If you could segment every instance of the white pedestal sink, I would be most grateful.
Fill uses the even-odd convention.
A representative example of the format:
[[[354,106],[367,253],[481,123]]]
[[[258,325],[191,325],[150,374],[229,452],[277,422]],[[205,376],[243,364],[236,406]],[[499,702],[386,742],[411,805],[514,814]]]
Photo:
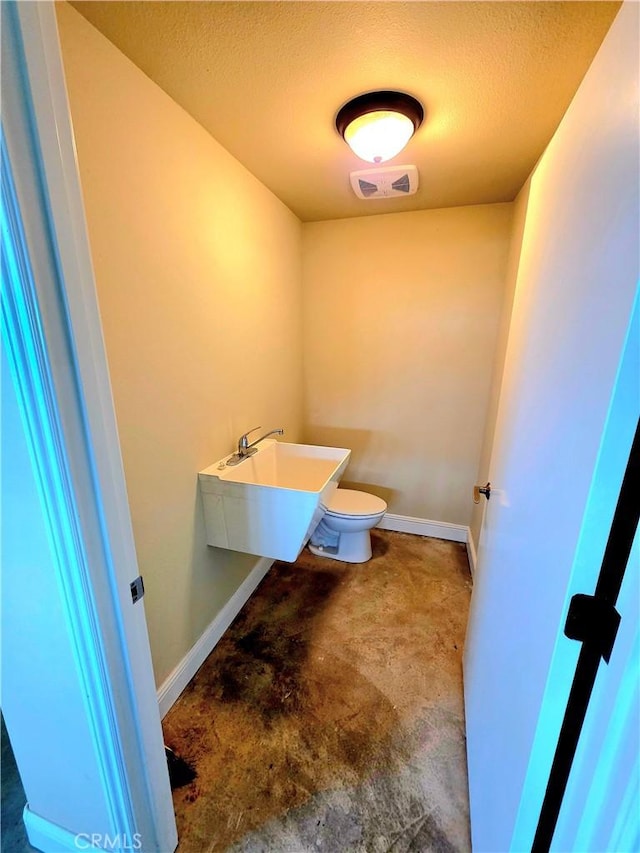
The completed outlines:
[[[335,489],[348,463],[351,451],[346,449],[287,443],[265,438],[257,447],[257,452],[234,466],[227,465],[228,456],[198,473],[204,508],[207,544],[223,548],[293,562],[324,514],[326,502]]]

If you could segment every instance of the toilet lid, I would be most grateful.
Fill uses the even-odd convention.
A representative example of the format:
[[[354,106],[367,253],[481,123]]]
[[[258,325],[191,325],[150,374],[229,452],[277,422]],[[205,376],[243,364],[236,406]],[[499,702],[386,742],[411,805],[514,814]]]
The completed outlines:
[[[374,515],[386,511],[387,505],[385,501],[375,495],[355,490],[338,488],[333,493],[327,503],[327,511],[339,514],[358,516]]]

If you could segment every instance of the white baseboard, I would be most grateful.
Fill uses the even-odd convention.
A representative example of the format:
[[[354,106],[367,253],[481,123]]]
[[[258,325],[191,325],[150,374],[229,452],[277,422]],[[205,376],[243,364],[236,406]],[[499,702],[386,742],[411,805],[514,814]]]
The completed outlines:
[[[90,850],[92,846],[89,835],[75,834],[41,817],[30,810],[27,804],[23,811],[23,818],[29,842],[36,849],[42,851],[57,851],[64,853],[71,851],[75,853],[82,849]]]
[[[477,554],[475,546],[470,530],[467,541],[467,552],[470,570],[472,578],[474,577],[476,571],[477,561]]]
[[[382,529],[444,539],[464,543],[468,542],[469,530],[467,526],[455,524],[386,513],[382,520],[377,526]]]
[[[272,565],[274,561],[268,558],[260,558],[257,564],[231,597],[218,613],[191,649],[158,689],[158,701],[161,719],[165,716],[232,622]]]

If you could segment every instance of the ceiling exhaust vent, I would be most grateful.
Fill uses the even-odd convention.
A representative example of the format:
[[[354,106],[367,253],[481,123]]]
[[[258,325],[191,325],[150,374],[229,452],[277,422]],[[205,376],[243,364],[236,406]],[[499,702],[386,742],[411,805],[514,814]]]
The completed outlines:
[[[359,198],[366,199],[401,197],[412,195],[417,191],[419,182],[417,166],[391,166],[357,171],[350,173],[350,182],[355,193]]]

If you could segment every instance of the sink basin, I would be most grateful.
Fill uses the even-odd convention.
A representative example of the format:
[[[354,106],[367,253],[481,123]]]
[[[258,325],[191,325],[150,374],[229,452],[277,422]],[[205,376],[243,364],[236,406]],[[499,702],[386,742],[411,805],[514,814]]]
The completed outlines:
[[[203,500],[207,541],[210,545],[291,562],[295,560],[325,512],[324,507],[338,483],[349,461],[350,450],[346,449],[288,443],[266,438],[257,447],[257,452],[234,466],[227,466],[228,456],[198,473]]]

